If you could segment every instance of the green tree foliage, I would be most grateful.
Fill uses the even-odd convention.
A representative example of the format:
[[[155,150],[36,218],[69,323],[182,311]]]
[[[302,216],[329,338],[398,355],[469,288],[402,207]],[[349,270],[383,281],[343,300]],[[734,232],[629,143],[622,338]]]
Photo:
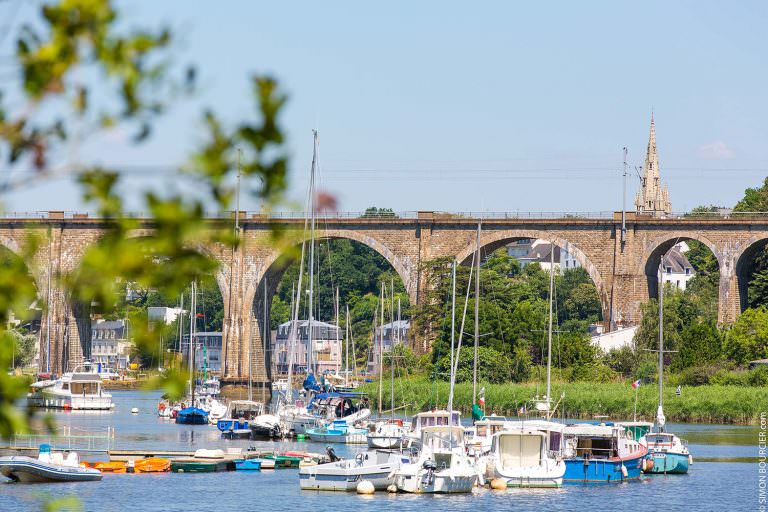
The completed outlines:
[[[13,329],[8,331],[14,342],[13,368],[24,368],[29,366],[32,362],[36,353],[36,345],[38,341],[38,336],[33,333],[26,332],[25,330]]]
[[[733,210],[736,212],[768,212],[768,177],[763,182],[762,186],[753,188],[747,188],[742,199],[736,203]]]
[[[546,334],[548,309],[549,275],[537,264],[531,264],[520,270],[520,264],[502,248],[489,255],[481,264],[479,325],[480,345],[493,350],[508,363],[510,375],[519,380],[528,376],[530,363],[540,363],[546,359]],[[598,321],[601,315],[600,302],[594,285],[584,269],[570,269],[555,277],[555,325],[567,325],[572,332],[562,336],[563,362],[569,364],[594,357],[596,353],[588,347],[587,327],[591,322]],[[432,357],[438,368],[441,360],[449,354],[451,335],[451,260],[441,259],[427,263],[422,270],[431,286],[421,304],[413,308],[413,328],[418,336],[434,340]],[[456,343],[458,341],[471,266],[461,264],[457,269]],[[474,332],[474,284],[470,291],[463,333]],[[471,334],[462,335],[464,350],[473,343]],[[447,373],[437,371],[442,378],[447,378]],[[557,353],[553,352],[556,364]]]
[[[478,348],[478,380],[482,382],[497,383],[522,380],[527,374],[521,375],[514,371],[512,358],[486,346]],[[474,352],[472,347],[464,346],[461,351],[459,357],[459,362],[456,377],[456,382],[471,382],[473,378],[473,370]],[[435,362],[435,369],[438,375],[450,375],[450,359],[449,355],[444,355]]]
[[[743,365],[752,360],[768,357],[768,309],[764,307],[746,309],[726,333],[723,345],[723,350],[726,356],[737,363]]]
[[[209,110],[201,117],[205,132],[202,145],[192,156],[187,170],[196,180],[199,194],[192,198],[171,193],[162,195],[149,191],[143,193],[141,207],[149,217],[151,236],[139,238],[129,236],[143,224],[125,214],[118,172],[77,161],[70,166],[82,190],[82,198],[102,217],[113,220],[105,225],[105,235],[85,250],[79,263],[71,272],[51,277],[66,290],[73,303],[89,304],[95,314],[112,315],[120,303],[120,289],[115,283],[133,283],[141,289],[154,290],[173,303],[192,280],[201,281],[216,270],[218,262],[194,249],[202,244],[231,250],[239,242],[226,222],[215,227],[204,222],[204,205],[224,211],[231,202],[237,160],[244,178],[259,178],[254,194],[269,206],[278,200],[285,187],[287,163],[278,119],[286,100],[274,78],[259,75],[252,78],[252,91],[255,101],[254,118],[228,126]],[[22,87],[14,101],[20,107],[9,111],[0,106],[0,156],[11,166],[31,164],[42,175],[49,173],[49,154],[59,155],[72,140],[83,141],[105,129],[118,128],[132,131],[136,145],[150,139],[154,122],[167,111],[168,105],[193,91],[195,72],[172,66],[170,56],[174,41],[170,30],[151,31],[126,26],[110,0],[61,0],[40,5],[39,19],[21,29],[15,45]],[[0,367],[10,366],[14,343],[7,327],[10,313],[23,320],[37,292],[25,266],[12,258],[0,271],[0,358]],[[24,383],[0,371],[0,436],[26,430],[26,418],[12,405],[25,390]],[[140,349],[151,351],[164,327],[150,326],[141,310],[131,317],[132,337]],[[186,377],[178,372],[169,372],[165,385],[171,396],[182,393]],[[31,239],[22,250],[23,261],[34,261],[38,240]],[[24,185],[27,175],[20,181],[5,186],[5,190]],[[41,108],[53,104],[55,109]]]

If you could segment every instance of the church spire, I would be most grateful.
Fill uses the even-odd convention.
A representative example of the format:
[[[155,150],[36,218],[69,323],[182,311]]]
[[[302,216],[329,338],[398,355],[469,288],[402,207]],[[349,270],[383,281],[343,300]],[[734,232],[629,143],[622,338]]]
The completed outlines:
[[[638,214],[649,214],[653,216],[661,216],[671,213],[671,204],[669,200],[666,185],[662,185],[661,181],[656,142],[655,124],[653,112],[652,111],[651,116],[648,145],[641,180],[641,186],[636,198],[636,208]]]

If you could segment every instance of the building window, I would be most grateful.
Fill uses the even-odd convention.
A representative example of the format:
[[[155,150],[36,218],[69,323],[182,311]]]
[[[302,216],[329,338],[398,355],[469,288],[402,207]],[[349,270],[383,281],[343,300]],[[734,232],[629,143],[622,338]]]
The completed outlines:
[[[680,288],[680,280],[677,280],[676,283],[677,288]]]
[[[691,268],[690,267],[686,267],[685,271],[686,275],[690,275]]]

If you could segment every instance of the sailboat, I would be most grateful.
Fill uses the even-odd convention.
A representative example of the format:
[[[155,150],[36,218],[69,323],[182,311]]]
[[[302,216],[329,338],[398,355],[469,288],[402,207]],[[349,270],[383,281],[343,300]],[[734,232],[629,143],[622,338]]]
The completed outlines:
[[[194,336],[196,332],[196,317],[197,283],[193,281],[191,289],[191,309],[190,322],[189,345],[190,386],[190,392],[191,398],[189,407],[185,407],[178,411],[175,420],[177,424],[208,424],[208,412],[196,406],[195,397],[195,357]]]
[[[683,474],[687,473],[692,460],[687,443],[674,434],[665,430],[666,419],[663,410],[663,380],[664,362],[663,333],[663,265],[660,264],[659,271],[660,275],[659,290],[659,368],[658,372],[659,396],[659,403],[655,423],[651,431],[640,439],[640,443],[648,448],[648,460],[652,461],[650,468],[646,468],[645,472],[653,474]]]

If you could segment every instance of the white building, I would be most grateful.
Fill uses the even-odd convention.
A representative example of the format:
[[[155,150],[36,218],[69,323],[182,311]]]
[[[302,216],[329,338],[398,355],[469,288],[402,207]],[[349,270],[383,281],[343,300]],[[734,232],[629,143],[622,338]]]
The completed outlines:
[[[601,333],[591,336],[591,343],[597,346],[606,353],[616,349],[619,349],[625,346],[631,346],[635,334],[639,326],[633,326],[615,330],[607,333]]]
[[[392,349],[393,345],[405,343],[409,343],[410,325],[410,320],[402,320],[391,322],[378,327],[376,329],[369,354],[367,366],[368,373],[378,373],[380,366],[381,354],[384,354],[384,359],[387,360],[387,355]]]
[[[524,239],[513,242],[507,246],[507,251],[508,255],[513,257],[520,263],[521,269],[532,263],[538,263],[543,270],[549,271],[551,258],[551,251],[554,250],[555,269],[562,274],[565,270],[577,268],[581,266],[570,249],[570,245],[567,241],[564,247],[560,247],[542,239]]]
[[[167,325],[171,324],[185,311],[180,308],[160,307],[148,307],[147,310],[149,322],[161,322]]]
[[[335,325],[315,320],[312,320],[312,336],[313,360],[316,364],[316,371],[318,375],[326,371],[336,373],[340,371],[342,366],[342,355],[344,339],[344,332]],[[285,374],[288,370],[288,361],[290,350],[289,337],[293,320],[279,325],[273,342],[273,359],[277,374]],[[309,353],[307,349],[309,342],[308,320],[299,320],[297,327],[297,340],[293,355],[293,366],[295,371],[306,371],[309,360]]]
[[[681,290],[685,290],[687,286],[688,281],[696,275],[695,271],[690,263],[684,253],[687,249],[687,245],[677,244],[664,255],[662,261],[662,282],[669,283]]]
[[[126,338],[127,332],[125,320],[119,320],[109,321],[101,319],[92,323],[91,328],[91,362],[98,363],[112,368],[123,369],[127,368],[131,350],[133,349],[133,344]]]

